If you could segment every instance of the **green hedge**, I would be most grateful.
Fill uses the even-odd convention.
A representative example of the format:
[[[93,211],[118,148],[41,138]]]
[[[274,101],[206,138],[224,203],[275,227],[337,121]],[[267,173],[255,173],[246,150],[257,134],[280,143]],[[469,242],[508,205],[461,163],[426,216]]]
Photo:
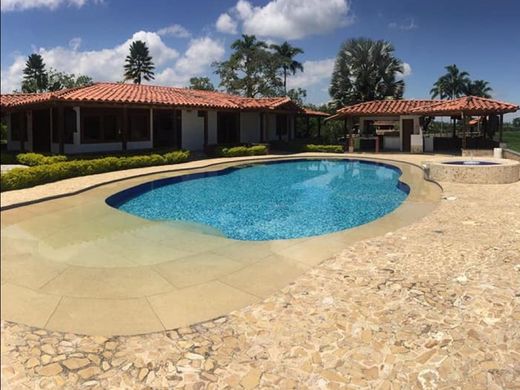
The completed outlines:
[[[59,155],[47,156],[42,154],[34,153],[21,153],[16,156],[17,161],[21,164],[30,166],[45,165],[61,162],[67,161],[69,159],[63,155]]]
[[[179,163],[187,161],[190,155],[189,151],[174,151],[163,155],[155,154],[138,156],[122,157],[107,157],[99,159],[66,161],[49,164],[39,165],[27,168],[15,168],[5,173],[0,176],[0,186],[2,191],[6,191],[26,188],[70,178],[127,169]]]
[[[303,150],[306,152],[317,152],[336,153],[343,153],[343,146],[339,145],[324,145],[308,144],[304,146]]]
[[[253,146],[246,146],[224,147],[217,147],[215,150],[216,155],[222,157],[233,157],[246,156],[265,155],[268,153],[268,149],[266,145],[255,145]]]

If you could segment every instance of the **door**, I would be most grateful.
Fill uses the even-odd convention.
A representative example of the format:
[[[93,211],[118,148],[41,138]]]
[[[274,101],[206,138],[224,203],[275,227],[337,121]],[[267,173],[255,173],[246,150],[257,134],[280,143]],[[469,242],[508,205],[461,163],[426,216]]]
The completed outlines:
[[[239,122],[240,118],[238,113],[230,112],[217,112],[217,140],[218,144],[238,144],[240,141],[240,129]]]
[[[402,151],[406,152],[410,152],[411,148],[411,135],[413,134],[414,126],[414,120],[412,119],[403,119],[402,122]]]
[[[179,132],[181,126],[180,121],[181,112],[177,110],[172,110],[154,109],[153,114],[153,148],[180,148],[180,139]]]
[[[41,110],[34,110],[32,113],[32,129],[33,151],[47,153],[51,151],[51,137],[50,114],[50,109],[43,109]]]

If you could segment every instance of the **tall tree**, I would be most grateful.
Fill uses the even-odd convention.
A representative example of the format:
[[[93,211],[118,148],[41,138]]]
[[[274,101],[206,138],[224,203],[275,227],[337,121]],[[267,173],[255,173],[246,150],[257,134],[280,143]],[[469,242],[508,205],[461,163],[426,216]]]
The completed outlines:
[[[51,68],[48,73],[48,91],[55,91],[68,88],[72,88],[91,85],[93,81],[91,77],[85,75],[81,75],[77,76],[77,78],[75,74],[69,74],[64,72],[60,72],[56,70]]]
[[[342,45],[336,59],[329,92],[336,107],[368,101],[389,98],[401,99],[404,91],[404,81],[399,79],[399,75],[404,73],[403,62],[394,56],[395,49],[391,43],[383,40],[376,41],[362,38],[346,40]]]
[[[269,47],[274,50],[280,61],[281,66],[283,73],[283,86],[285,94],[287,95],[287,73],[290,71],[292,75],[295,75],[298,70],[303,72],[303,65],[299,62],[293,59],[295,56],[303,53],[303,50],[300,48],[292,46],[286,41],[280,45],[273,44]]]
[[[27,60],[26,65],[23,71],[24,77],[22,84],[22,92],[42,92],[47,90],[48,84],[48,75],[45,69],[45,64],[41,55],[34,53],[29,55]]]
[[[463,96],[467,90],[467,86],[470,81],[468,72],[464,71],[460,71],[456,64],[445,66],[447,72],[438,79],[434,84],[434,86],[430,92],[432,98],[438,97],[442,99],[446,98],[451,99],[457,98]]]
[[[486,98],[491,98],[492,89],[489,85],[489,82],[482,80],[476,80],[472,81],[470,80],[466,86],[465,94],[469,96],[476,96]]]
[[[200,90],[215,91],[214,85],[213,84],[208,77],[193,77],[189,79],[190,83],[189,88],[191,89]]]
[[[130,53],[126,58],[124,68],[125,72],[124,74],[125,80],[132,80],[136,84],[141,84],[142,79],[149,81],[154,79],[154,70],[155,68],[147,46],[143,41],[138,40],[131,43],[130,48]]]
[[[231,46],[233,51],[230,57],[227,61],[217,62],[212,65],[216,68],[215,73],[219,75],[220,79],[220,86],[224,87],[228,92],[240,94],[247,97],[268,96],[275,96],[281,94],[282,82],[277,73],[280,68],[280,63],[277,57],[272,53],[267,50],[267,43],[257,40],[254,35],[247,35],[243,34],[241,39],[234,41]]]

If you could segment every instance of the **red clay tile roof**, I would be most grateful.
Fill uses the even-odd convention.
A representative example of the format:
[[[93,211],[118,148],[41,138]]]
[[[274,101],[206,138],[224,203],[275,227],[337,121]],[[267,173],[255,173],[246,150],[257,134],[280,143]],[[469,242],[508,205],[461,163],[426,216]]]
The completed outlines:
[[[266,98],[252,99],[219,92],[195,90],[184,88],[129,84],[111,83],[97,83],[90,86],[68,89],[50,93],[1,95],[0,106],[8,108],[43,102],[60,101],[75,103],[88,102],[130,104],[161,105],[201,108],[231,109],[242,110],[259,110],[263,109],[272,110],[287,108],[299,111],[303,110],[288,97]]]
[[[520,107],[515,104],[503,102],[496,100],[473,96],[468,96],[460,98],[442,101],[416,108],[412,110],[412,113],[436,115],[451,115],[463,113],[470,115],[475,115],[491,113],[504,113],[517,111]]]
[[[308,108],[304,108],[304,114],[308,115],[309,116],[326,117],[330,116],[330,114],[325,112],[314,110]]]
[[[360,116],[358,115],[371,116],[398,115],[409,114],[414,108],[438,102],[438,100],[376,100],[343,107],[337,112],[341,114],[341,116]]]

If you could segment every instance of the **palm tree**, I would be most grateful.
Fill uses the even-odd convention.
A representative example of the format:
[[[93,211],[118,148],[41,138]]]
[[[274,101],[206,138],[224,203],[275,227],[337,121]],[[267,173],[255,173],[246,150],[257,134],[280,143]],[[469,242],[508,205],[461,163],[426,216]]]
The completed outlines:
[[[465,94],[468,96],[475,96],[487,98],[491,98],[491,96],[490,92],[492,92],[492,88],[489,86],[489,82],[482,80],[475,80],[473,81],[468,81],[470,82],[466,85],[466,89]]]
[[[45,64],[41,55],[34,53],[29,55],[26,64],[26,66],[23,71],[24,77],[22,84],[22,92],[42,92],[47,90],[48,84],[48,75],[45,69]]]
[[[130,53],[126,58],[126,63],[124,66],[125,71],[124,76],[125,80],[132,80],[136,84],[141,84],[141,80],[143,79],[147,81],[154,79],[154,65],[152,61],[152,58],[149,54],[149,49],[143,41],[138,40],[133,42],[130,46]]]
[[[287,96],[287,89],[286,84],[287,76],[287,72],[290,71],[292,75],[295,75],[298,70],[303,72],[303,65],[299,62],[293,59],[295,56],[303,53],[303,49],[291,46],[286,40],[282,45],[271,44],[270,48],[273,49],[281,62],[281,66],[283,70],[283,82],[284,92]]]
[[[404,73],[403,62],[394,56],[395,49],[392,44],[387,41],[381,40],[375,41],[363,38],[347,40],[342,46],[337,56],[329,90],[334,103],[337,106],[387,98],[402,98],[404,90],[404,81],[398,79],[398,75]]]
[[[441,99],[446,98],[452,99],[460,97],[464,95],[468,84],[470,81],[468,72],[459,70],[457,66],[454,64],[445,67],[447,73],[440,77],[436,82],[433,89],[430,92],[433,98],[440,97]]]

